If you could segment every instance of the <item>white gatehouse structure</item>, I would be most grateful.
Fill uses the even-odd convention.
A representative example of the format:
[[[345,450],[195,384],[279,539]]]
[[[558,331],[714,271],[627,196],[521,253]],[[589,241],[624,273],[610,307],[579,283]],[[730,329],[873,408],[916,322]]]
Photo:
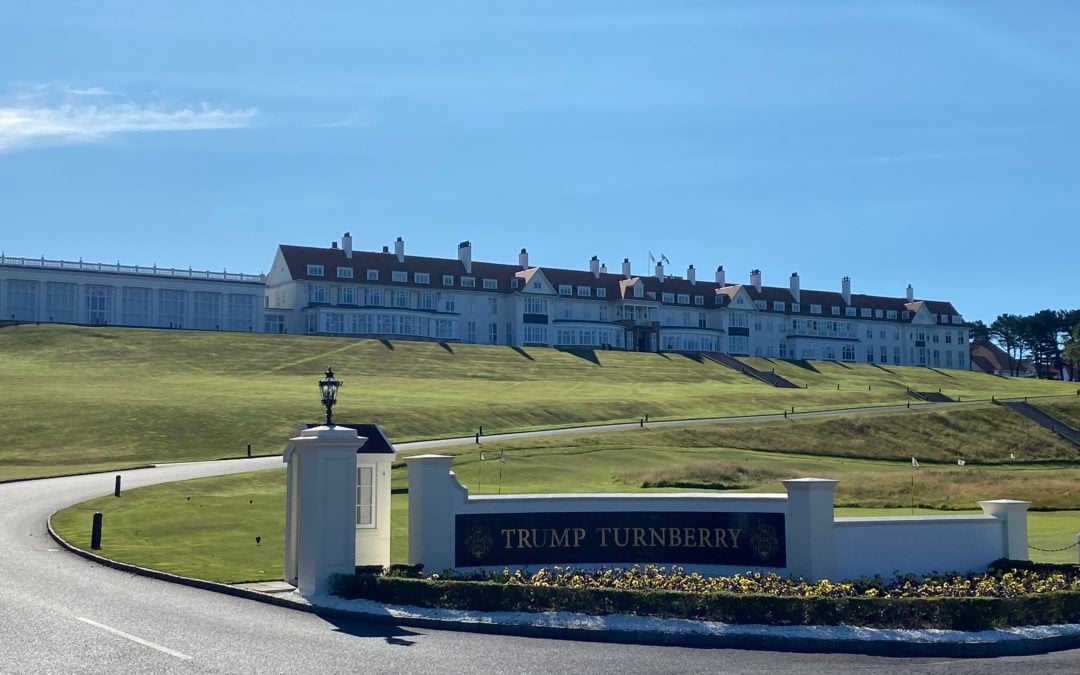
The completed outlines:
[[[285,580],[296,586],[301,593],[308,594],[326,590],[326,581],[332,574],[352,574],[357,566],[390,566],[390,473],[395,451],[378,426],[373,424],[336,424],[332,427],[308,425],[290,440],[282,455],[286,465]]]
[[[832,507],[836,480],[805,478],[783,481],[785,493],[765,494],[670,493],[664,494],[546,494],[470,496],[450,469],[451,456],[424,455],[405,458],[409,473],[409,563],[423,565],[426,571],[532,569],[554,565],[582,567],[640,564],[675,565],[712,575],[759,571],[814,580],[841,580],[873,575],[984,570],[990,562],[1004,558],[1026,561],[1028,553],[1026,512],[1031,502],[999,500],[981,502],[982,515],[836,518]]]

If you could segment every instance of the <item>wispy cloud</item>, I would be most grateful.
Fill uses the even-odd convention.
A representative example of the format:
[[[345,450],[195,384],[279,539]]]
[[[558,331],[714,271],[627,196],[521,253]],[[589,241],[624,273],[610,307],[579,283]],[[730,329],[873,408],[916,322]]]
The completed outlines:
[[[71,94],[77,96],[108,96],[113,94],[113,92],[100,87],[89,87],[87,88],[69,88],[67,91]]]
[[[315,126],[319,128],[335,128],[361,126],[366,126],[370,123],[362,120],[355,116],[350,117],[339,120],[316,124]]]
[[[242,128],[250,125],[257,112],[254,108],[235,109],[207,106],[169,108],[157,105],[142,105],[125,103],[109,105],[83,105],[67,104],[51,107],[32,107],[26,106],[0,107],[0,152],[8,152],[35,146],[97,142],[117,134],[141,132],[188,131]],[[86,96],[105,96],[107,92],[101,91]],[[97,87],[86,91],[97,92]]]

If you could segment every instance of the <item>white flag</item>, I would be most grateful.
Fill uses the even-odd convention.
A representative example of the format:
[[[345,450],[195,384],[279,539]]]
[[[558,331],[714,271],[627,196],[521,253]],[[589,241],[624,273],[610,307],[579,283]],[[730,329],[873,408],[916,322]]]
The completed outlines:
[[[481,461],[485,460],[485,455],[483,451],[482,451],[480,455],[480,459]]]
[[[1014,453],[1010,453],[1010,459],[1016,460],[1015,459],[1015,455]]]
[[[965,466],[966,462],[962,459],[958,459],[957,462],[958,466],[962,466],[961,467]]]
[[[913,455],[911,458],[911,462],[913,469],[918,469],[919,467],[919,463],[916,458]]]

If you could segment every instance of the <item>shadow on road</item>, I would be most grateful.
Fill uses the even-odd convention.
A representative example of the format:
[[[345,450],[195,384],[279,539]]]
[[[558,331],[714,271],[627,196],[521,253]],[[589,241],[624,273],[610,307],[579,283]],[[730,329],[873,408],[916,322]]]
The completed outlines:
[[[319,613],[319,617],[333,626],[338,632],[362,638],[382,638],[387,644],[407,647],[415,645],[415,640],[409,639],[420,635],[420,633],[388,623],[384,624],[338,614],[325,614]]]

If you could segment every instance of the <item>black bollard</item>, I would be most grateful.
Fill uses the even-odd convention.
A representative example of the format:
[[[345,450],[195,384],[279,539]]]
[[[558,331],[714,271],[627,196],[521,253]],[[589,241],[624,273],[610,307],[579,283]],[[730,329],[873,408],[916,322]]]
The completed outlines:
[[[907,408],[910,409],[911,405],[909,400],[907,403]]]
[[[251,444],[247,444],[247,457],[250,458],[252,457]]]
[[[785,419],[789,416],[788,415],[786,408],[783,412],[783,415]]]
[[[483,435],[483,428],[482,423],[479,427],[478,433],[481,435]]]
[[[115,477],[114,494],[115,497],[119,497],[121,493],[121,477],[122,476],[118,475]]]
[[[649,417],[648,413],[646,413],[644,418],[645,420],[645,422],[647,422],[649,421]]]
[[[475,435],[475,444],[479,444],[480,442],[480,434],[477,432]]]
[[[92,521],[91,544],[91,549],[96,550],[101,548],[102,512],[94,512]]]
[[[639,420],[639,424],[640,428],[644,428],[644,422],[645,422],[644,418],[640,418]]]

